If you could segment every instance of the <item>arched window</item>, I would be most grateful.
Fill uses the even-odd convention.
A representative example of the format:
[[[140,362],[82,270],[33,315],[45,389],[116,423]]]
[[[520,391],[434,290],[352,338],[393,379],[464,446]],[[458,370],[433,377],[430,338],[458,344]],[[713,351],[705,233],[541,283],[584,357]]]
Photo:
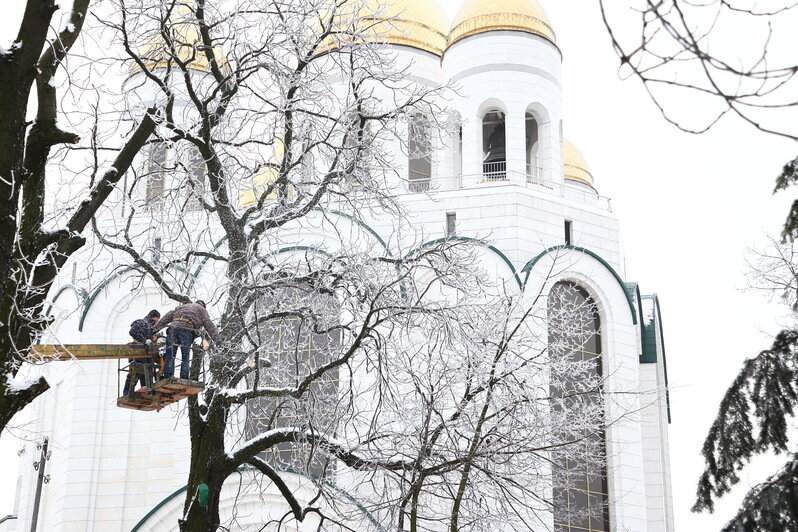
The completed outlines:
[[[296,387],[308,375],[336,357],[341,342],[339,324],[340,307],[335,297],[317,292],[310,287],[302,286],[277,290],[256,304],[245,346],[262,361],[268,361],[268,367],[252,360],[252,366],[263,366],[259,371],[250,373],[246,381],[250,387]],[[294,427],[326,436],[334,436],[338,419],[336,414],[338,391],[338,369],[333,369],[313,381],[307,392],[300,397],[258,398],[248,402],[244,437],[251,438],[269,430]],[[261,458],[277,468],[290,468],[322,477],[330,469],[326,457],[310,444],[298,442],[280,444],[262,454]]]
[[[408,127],[408,164],[409,172],[408,176],[410,192],[423,192],[429,190],[432,171],[431,151],[432,147],[431,130],[427,119],[421,114],[415,113],[410,115]]]
[[[489,181],[506,179],[506,148],[505,117],[502,111],[494,109],[487,112],[483,117],[482,123],[483,143],[483,172],[485,179]]]
[[[455,111],[450,118],[450,142],[452,161],[452,176],[458,178],[462,175],[463,153],[463,125],[461,115]]]
[[[163,204],[165,193],[166,180],[165,178],[167,170],[166,166],[168,151],[167,142],[159,141],[150,145],[146,179],[145,199],[146,205],[149,210],[159,210]]]
[[[605,425],[602,392],[602,359],[601,322],[596,303],[585,290],[572,282],[560,282],[553,287],[549,296],[549,350],[552,361],[551,385],[554,432],[560,444],[552,454],[554,531],[559,532],[609,532],[609,503],[607,478]]]
[[[186,181],[184,185],[184,191],[186,198],[186,210],[200,210],[202,207],[201,199],[204,194],[206,185],[206,166],[204,158],[197,147],[191,143],[186,143],[185,148],[181,150],[181,159],[180,163],[184,170],[186,175]]]
[[[528,182],[538,182],[542,177],[542,170],[540,166],[538,155],[539,143],[539,126],[537,120],[531,113],[527,112],[525,117],[526,143],[526,170]]]

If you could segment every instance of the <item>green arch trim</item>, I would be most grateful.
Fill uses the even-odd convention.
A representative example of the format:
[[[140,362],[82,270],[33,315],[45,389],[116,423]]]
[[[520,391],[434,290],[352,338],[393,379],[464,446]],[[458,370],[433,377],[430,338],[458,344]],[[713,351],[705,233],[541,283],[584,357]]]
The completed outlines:
[[[188,292],[191,293],[201,272],[204,268],[207,263],[210,259],[210,257],[204,257],[193,273],[191,275],[192,278],[189,284],[188,288]],[[216,251],[228,240],[228,236],[224,236],[213,245],[212,251]]]
[[[627,301],[632,316],[633,324],[638,325],[639,321],[633,300],[624,282],[616,271],[601,257],[597,254],[585,248],[571,245],[558,245],[547,249],[528,262],[521,271],[526,273],[523,285],[526,286],[533,268],[543,257],[553,252],[560,250],[571,250],[585,254],[593,258],[608,270],[613,276],[618,283]]]
[[[283,248],[269,254],[274,256],[286,253],[297,251],[308,251],[316,253],[323,255],[327,257],[333,257],[333,255],[325,250],[314,246],[296,245]]]
[[[343,495],[349,501],[355,505],[380,532],[387,532],[386,530],[368,510],[352,495],[330,481],[321,479],[319,476],[298,471],[292,468],[278,468],[278,471],[294,474],[308,478],[316,482],[321,482],[328,487]],[[157,504],[132,528],[130,532],[139,532],[142,526],[158,511],[179,495],[187,491],[188,487],[187,485],[178,489]],[[238,467],[237,472],[258,471],[251,467]]]
[[[338,210],[332,210],[326,211],[319,207],[314,207],[313,211],[332,214],[348,219],[360,227],[364,229],[377,240],[391,258],[393,255],[384,239],[370,226],[361,220],[351,215]],[[190,293],[198,278],[210,258],[205,257],[200,263],[191,275],[192,279],[188,286]],[[212,247],[213,251],[217,251],[229,238],[225,235]]]
[[[370,226],[358,218],[338,210],[331,210],[330,213],[348,219],[367,231],[370,234],[382,245],[388,256],[393,256],[387,244],[381,236]],[[315,208],[321,210],[323,209],[317,208]]]
[[[79,331],[83,332],[84,323],[89,311],[93,305],[96,299],[105,288],[114,280],[131,271],[142,271],[141,269],[135,266],[127,266],[118,269],[107,277],[93,290],[91,294],[84,296],[83,310],[82,310],[78,328]],[[181,266],[177,265],[173,265],[172,267],[181,272],[188,274],[187,270]],[[86,294],[85,290],[82,291]]]
[[[423,249],[437,245],[443,242],[452,241],[472,242],[491,251],[501,259],[508,267],[518,284],[519,288],[523,290],[524,286],[519,275],[512,262],[502,251],[482,240],[476,238],[459,236],[453,236],[449,237],[436,239],[422,244],[408,253],[404,258],[408,258]]]
[[[83,305],[88,297],[88,293],[86,290],[76,286],[72,284],[66,284],[58,290],[53,298],[49,303],[47,309],[44,314],[49,315],[53,307],[58,300],[65,291],[70,290],[75,293],[81,305]]]
[[[94,289],[90,295],[85,299],[83,311],[82,311],[79,323],[78,330],[82,332],[87,315],[95,300],[100,294],[112,281],[131,271],[138,271],[138,268],[127,266],[119,269],[110,275]]]

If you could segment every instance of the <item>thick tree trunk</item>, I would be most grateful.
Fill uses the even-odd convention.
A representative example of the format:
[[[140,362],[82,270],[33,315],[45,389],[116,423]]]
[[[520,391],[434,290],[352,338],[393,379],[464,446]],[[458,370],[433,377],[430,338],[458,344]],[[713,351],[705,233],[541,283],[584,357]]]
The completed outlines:
[[[227,477],[235,470],[225,453],[224,439],[226,419],[226,413],[220,408],[209,414],[206,421],[202,421],[197,410],[202,408],[195,399],[190,406],[190,413],[192,452],[186,499],[184,506],[183,518],[180,523],[180,532],[215,532],[219,529],[220,519],[219,508],[222,486]],[[200,506],[199,492],[202,483],[208,486],[208,497],[206,506]]]

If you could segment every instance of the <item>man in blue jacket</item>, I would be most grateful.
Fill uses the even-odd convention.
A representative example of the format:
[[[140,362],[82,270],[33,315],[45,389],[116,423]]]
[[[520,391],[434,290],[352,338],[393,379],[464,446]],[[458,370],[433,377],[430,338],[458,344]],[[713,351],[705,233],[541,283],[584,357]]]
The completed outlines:
[[[158,310],[151,310],[144,319],[138,319],[131,323],[129,333],[135,342],[144,344],[155,336],[154,327],[159,320],[160,314]],[[133,373],[129,371],[123,390],[123,395],[127,395],[130,389]],[[129,362],[141,364],[152,363],[150,358],[140,358],[136,359],[129,359]],[[146,385],[144,373],[136,373],[136,381],[142,386]]]

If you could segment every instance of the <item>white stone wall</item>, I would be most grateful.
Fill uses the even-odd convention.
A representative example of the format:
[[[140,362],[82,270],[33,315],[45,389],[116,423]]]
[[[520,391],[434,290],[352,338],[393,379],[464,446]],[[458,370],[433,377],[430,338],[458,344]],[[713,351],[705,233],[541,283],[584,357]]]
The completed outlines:
[[[559,50],[549,42],[537,36],[519,32],[497,31],[466,38],[452,45],[447,51],[443,61],[445,74],[462,96],[452,104],[464,119],[463,140],[463,174],[470,177],[463,181],[466,186],[479,182],[482,171],[482,117],[489,108],[496,107],[506,112],[506,128],[508,172],[526,173],[525,136],[525,114],[529,108],[537,115],[541,131],[539,152],[546,180],[562,181],[560,122],[562,117],[561,58]]]
[[[656,364],[640,364],[641,385],[647,392],[644,396],[642,413],[643,444],[645,461],[647,511],[648,515],[648,530],[652,532],[667,532],[675,530],[672,499],[668,428],[668,409],[666,389],[664,360],[658,360]],[[659,323],[658,312],[655,308],[655,322],[657,352],[662,355],[664,351]]]

